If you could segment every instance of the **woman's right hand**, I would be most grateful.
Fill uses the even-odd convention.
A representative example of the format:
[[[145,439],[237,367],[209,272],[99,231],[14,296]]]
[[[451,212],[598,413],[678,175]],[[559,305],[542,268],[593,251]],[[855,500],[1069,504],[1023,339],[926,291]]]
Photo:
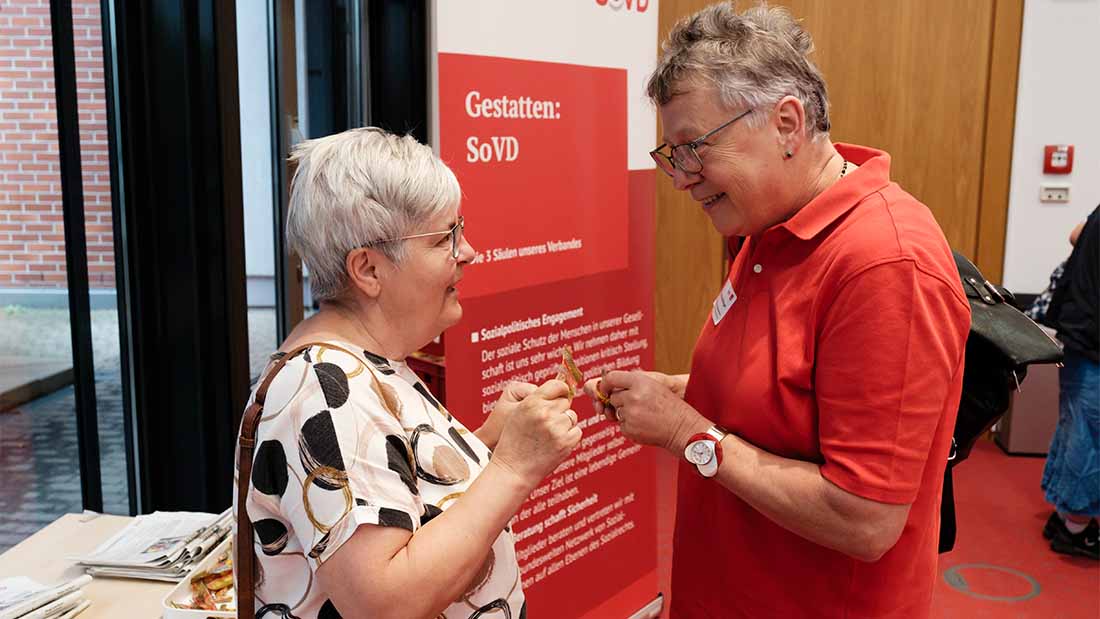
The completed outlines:
[[[491,460],[514,473],[526,484],[535,487],[567,457],[581,440],[582,432],[576,425],[578,416],[570,408],[571,400],[568,396],[568,386],[562,380],[550,380],[540,386],[532,393],[520,401],[505,423]]]
[[[614,414],[614,408],[608,405],[606,398],[610,396],[610,392],[605,391],[605,386],[601,385],[602,377],[597,377],[587,380],[583,387],[584,392],[591,397],[593,407],[596,413],[602,415],[609,421],[616,421]],[[671,375],[654,371],[644,371],[643,373],[666,387],[680,399],[684,399],[689,374]]]

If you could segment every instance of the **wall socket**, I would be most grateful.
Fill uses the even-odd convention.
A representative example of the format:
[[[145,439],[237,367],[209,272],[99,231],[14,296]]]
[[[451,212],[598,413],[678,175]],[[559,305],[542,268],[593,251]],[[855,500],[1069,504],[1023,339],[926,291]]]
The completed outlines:
[[[1040,185],[1040,202],[1047,203],[1064,203],[1069,202],[1070,196],[1070,185],[1063,183],[1044,183]]]

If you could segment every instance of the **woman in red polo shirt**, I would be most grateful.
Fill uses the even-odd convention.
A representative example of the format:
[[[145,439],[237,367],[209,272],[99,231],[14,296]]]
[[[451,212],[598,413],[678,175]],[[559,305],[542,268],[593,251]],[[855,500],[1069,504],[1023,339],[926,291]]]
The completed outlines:
[[[928,617],[937,567],[938,512],[944,469],[962,385],[963,358],[970,314],[949,246],[928,208],[890,180],[890,155],[879,150],[830,142],[827,91],[819,70],[809,59],[812,38],[781,8],[756,7],[739,14],[724,2],[682,20],[670,33],[647,93],[659,108],[665,141],[652,156],[676,187],[690,193],[728,242],[735,259],[695,348],[690,377],[616,371],[586,385],[590,394],[610,403],[603,411],[619,421],[627,438],[670,450],[681,458],[672,588],[672,617]]]

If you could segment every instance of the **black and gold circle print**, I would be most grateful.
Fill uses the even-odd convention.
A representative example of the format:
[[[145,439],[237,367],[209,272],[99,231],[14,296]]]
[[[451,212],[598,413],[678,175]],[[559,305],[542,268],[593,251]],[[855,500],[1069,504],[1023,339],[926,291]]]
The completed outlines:
[[[476,464],[480,464],[480,459],[469,445],[457,430],[456,428],[452,427],[448,429],[448,433],[455,445],[462,449],[465,454]]]
[[[425,503],[424,506],[424,513],[420,516],[421,526],[426,524],[441,513],[443,511],[438,507],[434,505]]]
[[[329,490],[337,490],[342,488],[348,483],[338,439],[330,410],[323,410],[306,420],[299,432],[299,452],[303,468],[312,481],[320,487]]]
[[[318,619],[341,619],[342,617],[330,600],[326,600],[318,612]]]
[[[281,553],[286,547],[288,540],[288,527],[282,522],[274,518],[267,518],[260,520],[256,520],[253,524],[254,532],[260,543],[261,549],[264,555],[272,556]]]
[[[348,377],[340,367],[332,363],[318,363],[312,366],[325,398],[327,406],[332,409],[341,407],[347,400],[349,396]]]
[[[247,507],[255,526],[257,562],[266,576],[257,586],[257,617],[294,617],[300,619],[329,619],[343,616],[316,581],[316,570],[363,525],[399,528],[414,534],[459,500],[490,459],[490,451],[443,407],[406,364],[340,343],[314,346],[288,362],[272,382],[258,431]],[[494,543],[486,561],[469,577],[470,589],[440,615],[445,619],[499,618],[523,617],[525,605],[511,533],[505,530]]]
[[[470,478],[470,466],[467,459],[445,438],[437,433],[433,427],[427,424],[421,424],[414,429],[411,440],[417,476],[433,484],[451,486],[464,482]]]
[[[274,604],[266,604],[256,610],[256,615],[257,619],[302,619],[298,615],[294,614],[288,605],[276,603]]]
[[[269,440],[261,443],[255,453],[252,474],[252,487],[264,494],[281,497],[285,493],[289,480],[285,451],[278,440]]]
[[[405,436],[388,435],[385,437],[387,454],[387,465],[390,470],[396,473],[409,490],[414,495],[419,493],[414,473],[415,464],[410,452],[409,441]]]

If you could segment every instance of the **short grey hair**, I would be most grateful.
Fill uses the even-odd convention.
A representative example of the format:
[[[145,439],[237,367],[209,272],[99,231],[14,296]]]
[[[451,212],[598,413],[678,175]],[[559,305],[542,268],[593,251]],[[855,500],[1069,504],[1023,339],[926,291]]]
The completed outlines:
[[[345,256],[352,250],[373,243],[391,260],[399,263],[404,257],[404,242],[378,242],[418,232],[418,227],[443,212],[457,207],[461,200],[461,191],[455,175],[428,147],[409,136],[399,136],[374,127],[365,127],[306,141],[295,146],[289,159],[298,165],[292,180],[286,235],[288,248],[298,254],[309,269],[312,294],[317,302],[341,297],[349,285]]]
[[[712,5],[678,21],[664,42],[658,65],[647,84],[647,96],[658,105],[664,105],[683,92],[685,86],[711,85],[715,88],[723,104],[731,109],[745,107],[758,109],[791,94],[800,100],[806,112],[807,135],[812,138],[827,136],[830,126],[826,85],[820,71],[808,57],[813,50],[813,39],[785,9],[761,4],[738,14],[732,1]],[[747,121],[757,126],[762,121],[751,114]]]

